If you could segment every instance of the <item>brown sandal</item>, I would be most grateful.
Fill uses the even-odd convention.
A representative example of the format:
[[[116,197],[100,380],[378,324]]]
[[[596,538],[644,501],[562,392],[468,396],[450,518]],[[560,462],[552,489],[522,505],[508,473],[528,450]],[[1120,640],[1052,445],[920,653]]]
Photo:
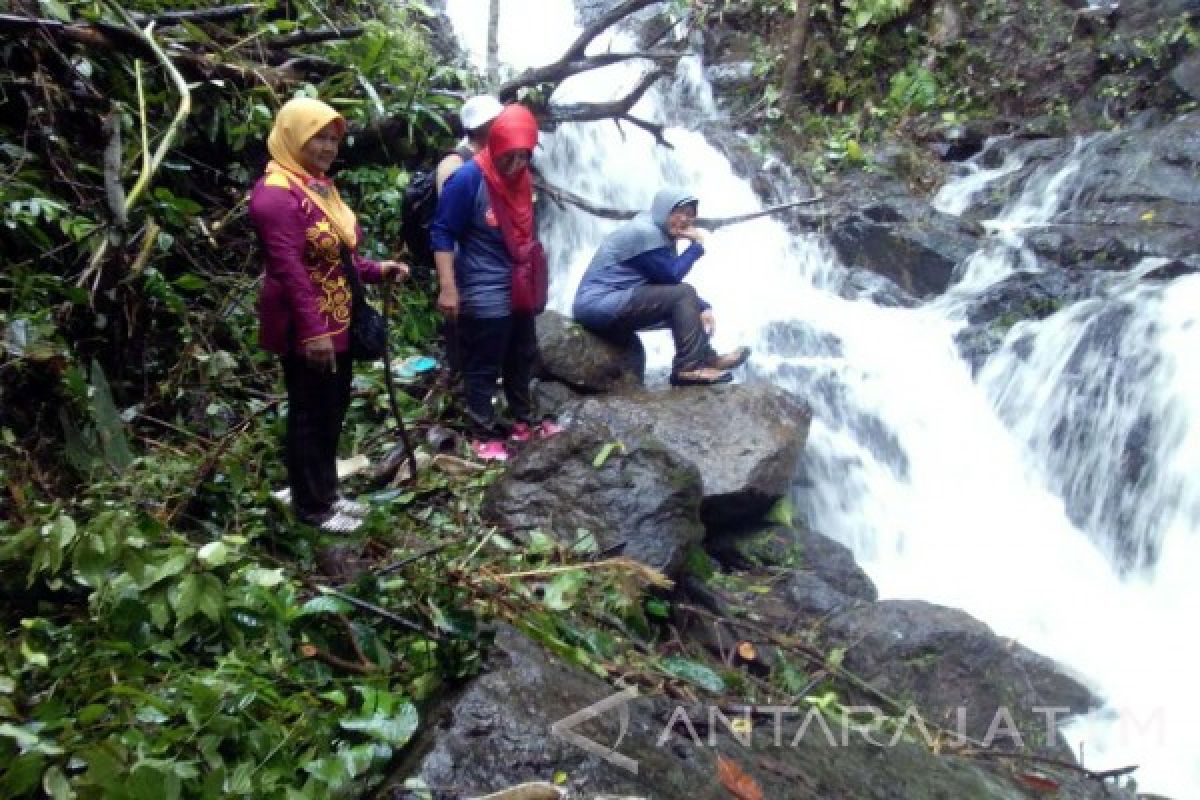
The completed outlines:
[[[670,376],[670,383],[674,386],[697,386],[722,384],[731,382],[733,377],[730,372],[710,367],[701,367],[674,373]]]

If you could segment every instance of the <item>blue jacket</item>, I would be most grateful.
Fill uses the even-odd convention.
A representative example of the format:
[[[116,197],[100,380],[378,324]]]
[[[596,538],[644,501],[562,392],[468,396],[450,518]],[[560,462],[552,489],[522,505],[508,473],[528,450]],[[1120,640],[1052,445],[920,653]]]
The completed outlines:
[[[453,173],[443,187],[431,228],[431,239],[434,252],[455,252],[455,280],[459,295],[461,314],[482,318],[500,318],[511,314],[510,299],[512,264],[497,221],[491,209],[486,185],[481,169],[475,161],[469,161]]]
[[[629,303],[636,289],[649,284],[675,285],[681,282],[705,251],[701,244],[694,242],[682,253],[676,256],[673,244],[643,252],[627,260],[608,265],[594,261],[585,273],[575,296],[572,313],[576,320],[588,327],[602,328],[614,322]]]

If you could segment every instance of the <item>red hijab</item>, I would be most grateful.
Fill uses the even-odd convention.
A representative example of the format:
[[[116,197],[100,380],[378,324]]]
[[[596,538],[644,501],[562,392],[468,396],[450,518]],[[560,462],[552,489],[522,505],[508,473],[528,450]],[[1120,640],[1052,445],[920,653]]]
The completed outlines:
[[[487,185],[490,203],[499,224],[507,248],[514,259],[519,260],[528,250],[535,237],[531,174],[527,166],[511,177],[503,175],[494,163],[507,152],[520,149],[533,150],[538,140],[538,126],[535,117],[525,106],[514,104],[508,106],[493,121],[485,147],[476,157]]]

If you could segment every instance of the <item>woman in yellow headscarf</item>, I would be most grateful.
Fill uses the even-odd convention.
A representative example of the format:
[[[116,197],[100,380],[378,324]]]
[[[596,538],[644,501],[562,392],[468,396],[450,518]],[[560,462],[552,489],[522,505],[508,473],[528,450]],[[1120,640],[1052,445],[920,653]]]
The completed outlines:
[[[357,255],[361,232],[354,212],[345,204],[327,173],[337,155],[347,125],[341,115],[322,101],[298,97],[285,104],[277,114],[267,143],[271,161],[251,192],[249,212],[263,248],[265,275],[259,299],[260,346],[281,356],[289,400],[285,452],[291,501],[299,519],[334,533],[355,531],[367,509],[362,504],[340,497],[337,492],[336,449],[350,394],[351,373],[348,334],[352,304],[351,290],[343,271],[342,248],[348,249],[347,268],[352,265],[363,284],[404,278],[410,269],[399,261],[375,262]]]

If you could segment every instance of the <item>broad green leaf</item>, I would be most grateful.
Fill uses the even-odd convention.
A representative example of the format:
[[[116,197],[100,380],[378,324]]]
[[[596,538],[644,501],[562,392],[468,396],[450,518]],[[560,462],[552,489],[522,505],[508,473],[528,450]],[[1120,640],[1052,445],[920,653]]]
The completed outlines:
[[[215,567],[224,565],[228,559],[228,549],[224,543],[220,541],[212,541],[200,548],[197,554],[198,559],[204,564],[209,567]]]
[[[40,6],[44,14],[63,22],[69,22],[71,15],[66,5],[60,0],[38,0]]]
[[[650,598],[645,601],[645,609],[647,614],[659,619],[667,619],[670,615],[670,606],[668,602],[657,598]]]
[[[48,768],[42,778],[43,791],[54,800],[73,800],[76,796],[67,779],[59,767],[55,765]]]
[[[249,582],[257,586],[264,588],[273,588],[283,582],[284,578],[282,568],[269,569],[263,568],[254,568],[247,570],[244,574],[244,578]]]
[[[192,574],[184,577],[168,594],[169,601],[180,622],[186,621],[198,612],[203,614],[213,621],[218,621],[224,602],[222,583],[215,577],[208,574]]]
[[[45,758],[39,753],[28,752],[11,759],[7,764],[0,766],[0,796],[7,797],[23,797],[34,791],[38,785],[44,770]]]
[[[790,527],[793,524],[794,512],[790,497],[784,496],[777,501],[767,514],[767,520],[773,523]]]
[[[410,703],[405,702],[392,714],[377,712],[369,716],[350,717],[341,719],[338,724],[345,730],[357,732],[387,743],[392,747],[399,748],[407,744],[417,729],[419,720],[416,708]]]
[[[50,741],[43,740],[36,731],[41,727],[41,723],[34,723],[21,727],[8,723],[0,723],[0,737],[11,739],[15,742],[19,750],[24,753],[30,752],[45,755],[60,755],[64,752],[62,748]]]
[[[556,611],[563,611],[572,607],[579,590],[586,582],[586,575],[581,569],[556,575],[544,588],[544,602],[547,607]]]
[[[707,666],[681,657],[671,657],[663,660],[661,666],[668,673],[715,693],[723,692],[726,688],[724,681],[719,674]]]
[[[26,641],[22,641],[20,648],[20,652],[26,663],[35,666],[43,668],[48,668],[49,662],[47,655],[33,650]]]
[[[199,291],[205,289],[208,285],[207,281],[201,277],[192,273],[187,273],[173,280],[173,284],[178,288],[187,291]]]
[[[340,613],[344,614],[352,611],[353,607],[344,601],[332,596],[321,595],[308,600],[300,609],[296,616],[301,617],[321,614]]]

